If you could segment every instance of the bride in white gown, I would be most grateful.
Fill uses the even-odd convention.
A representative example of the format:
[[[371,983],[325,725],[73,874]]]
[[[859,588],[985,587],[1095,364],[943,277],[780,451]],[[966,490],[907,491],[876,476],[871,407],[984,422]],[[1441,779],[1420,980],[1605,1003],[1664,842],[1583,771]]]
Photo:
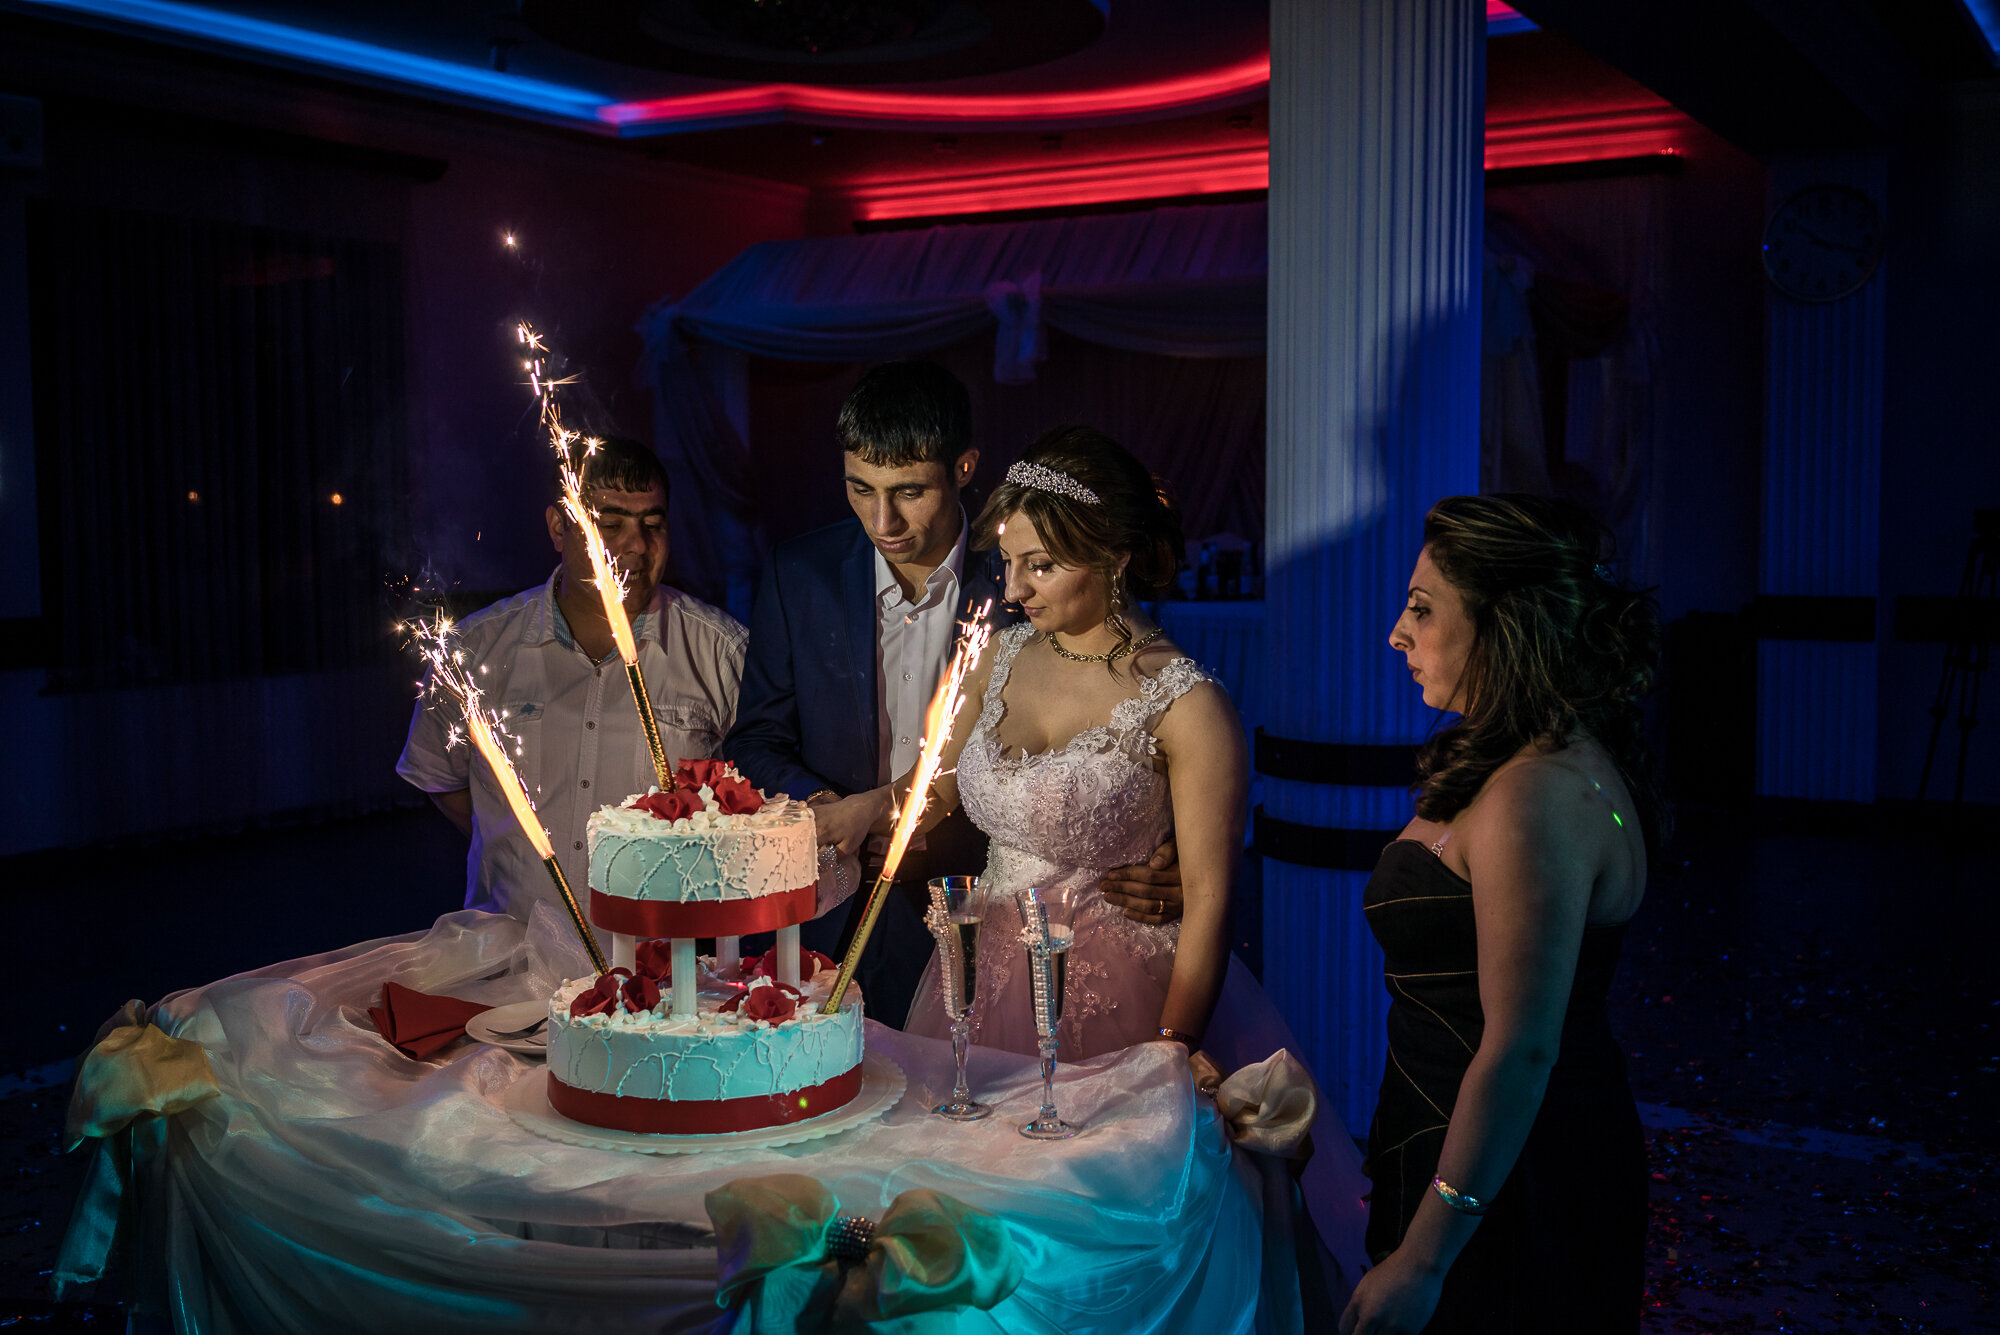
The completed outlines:
[[[1296,1044],[1261,988],[1228,950],[1229,901],[1243,846],[1248,767],[1240,720],[1223,687],[1163,635],[1135,604],[1172,581],[1181,547],[1178,521],[1142,465],[1118,444],[1089,428],[1067,428],[1039,439],[997,488],[974,526],[980,545],[998,545],[1006,564],[1008,599],[1021,605],[1028,622],[999,633],[972,674],[926,812],[932,822],[959,804],[992,841],[980,888],[984,916],[977,946],[973,1042],[1028,1054],[1037,1044],[1015,892],[1031,885],[1066,901],[1075,918],[1059,1035],[1063,1060],[1080,1060],[1147,1041],[1179,1042],[1227,1072]],[[1353,1282],[1367,1187],[1352,1140],[1323,1099],[1313,1137],[1317,1152],[1306,1182],[1316,1224]],[[1171,831],[1177,841],[1185,910],[1178,923],[1115,908],[1096,888],[1108,869],[1144,861]],[[940,1038],[948,1033],[934,958],[917,992],[906,1030]],[[821,807],[821,838],[857,844],[864,833],[843,830],[838,813]]]

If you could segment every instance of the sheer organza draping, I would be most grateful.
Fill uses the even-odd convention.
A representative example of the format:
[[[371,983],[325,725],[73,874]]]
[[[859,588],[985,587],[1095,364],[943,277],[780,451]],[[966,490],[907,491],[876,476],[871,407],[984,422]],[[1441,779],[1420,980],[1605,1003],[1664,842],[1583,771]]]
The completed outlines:
[[[1264,350],[1265,207],[1260,203],[763,243],[750,247],[686,297],[654,307],[638,325],[647,347],[643,369],[656,389],[655,441],[678,482],[671,504],[678,573],[687,586],[715,598],[746,587],[760,557],[752,540],[757,521],[747,476],[748,454],[714,373],[688,354],[696,342],[793,361],[853,362],[879,360],[931,351],[994,329],[994,378],[1005,384],[1026,383],[1047,352],[1046,327],[1104,346],[1179,357],[1253,357]]]
[[[1085,1134],[1057,1146],[1027,1141],[1014,1130],[1039,1103],[1039,1069],[1029,1058],[975,1049],[970,1078],[997,1115],[965,1126],[927,1115],[952,1082],[949,1046],[870,1025],[869,1046],[892,1054],[909,1076],[910,1093],[883,1121],[811,1144],[663,1159],[552,1143],[516,1126],[500,1100],[528,1063],[494,1047],[454,1049],[444,1063],[412,1062],[385,1044],[364,1015],[386,980],[496,1004],[537,996],[582,961],[561,920],[541,906],[529,924],[469,911],[446,915],[428,932],[283,964],[173,996],[154,1009],[153,1023],[206,1049],[221,1094],[168,1119],[142,1123],[131,1137],[136,1314],[201,1331],[699,1331],[716,1327],[716,1255],[702,1196],[732,1179],[786,1171],[814,1176],[850,1211],[876,1217],[903,1191],[925,1186],[1002,1217],[1027,1263],[1028,1279],[992,1313],[965,1312],[955,1329],[1012,1332],[1299,1329],[1295,1273],[1266,1275],[1262,1176],[1246,1151],[1230,1150],[1213,1104],[1196,1096],[1177,1048],[1155,1043],[1062,1070],[1057,1103]],[[102,1241],[119,1206],[101,1171],[79,1205],[78,1241]],[[90,1257],[69,1252],[59,1286],[87,1279]],[[110,1146],[92,1148],[106,1169]]]

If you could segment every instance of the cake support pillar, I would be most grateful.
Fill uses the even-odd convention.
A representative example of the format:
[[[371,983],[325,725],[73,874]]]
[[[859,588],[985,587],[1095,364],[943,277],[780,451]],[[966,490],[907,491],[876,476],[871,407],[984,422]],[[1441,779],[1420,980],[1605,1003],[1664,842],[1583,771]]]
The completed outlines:
[[[697,980],[696,971],[696,941],[692,938],[674,938],[671,942],[671,975],[672,997],[671,1014],[677,1017],[689,1017],[696,1013]]]
[[[801,987],[800,970],[800,927],[794,924],[778,928],[775,934],[777,981],[794,988]]]
[[[636,968],[636,937],[625,933],[610,933],[611,967],[616,968],[621,967],[631,970]]]
[[[726,976],[740,967],[740,936],[724,936],[717,938],[716,973]]]

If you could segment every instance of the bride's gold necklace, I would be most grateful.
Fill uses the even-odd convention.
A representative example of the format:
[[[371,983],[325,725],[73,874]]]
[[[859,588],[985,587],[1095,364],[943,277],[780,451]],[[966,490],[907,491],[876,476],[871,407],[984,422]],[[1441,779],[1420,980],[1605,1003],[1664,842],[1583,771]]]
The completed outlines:
[[[1048,633],[1048,643],[1055,653],[1065,660],[1082,663],[1108,663],[1130,655],[1160,637],[1164,633],[1162,628],[1157,626],[1144,635],[1104,653],[1092,654],[1079,654],[1064,648],[1053,631]]]

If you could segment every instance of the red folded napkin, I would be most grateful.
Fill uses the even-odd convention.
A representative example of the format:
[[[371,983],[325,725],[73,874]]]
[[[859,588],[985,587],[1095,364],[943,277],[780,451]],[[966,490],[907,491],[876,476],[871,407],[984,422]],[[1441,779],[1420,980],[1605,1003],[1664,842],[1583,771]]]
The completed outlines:
[[[417,1060],[427,1059],[465,1034],[465,1022],[486,1010],[487,1006],[450,997],[423,993],[389,980],[384,985],[383,1006],[369,1009],[368,1014],[384,1037],[401,1052]]]

